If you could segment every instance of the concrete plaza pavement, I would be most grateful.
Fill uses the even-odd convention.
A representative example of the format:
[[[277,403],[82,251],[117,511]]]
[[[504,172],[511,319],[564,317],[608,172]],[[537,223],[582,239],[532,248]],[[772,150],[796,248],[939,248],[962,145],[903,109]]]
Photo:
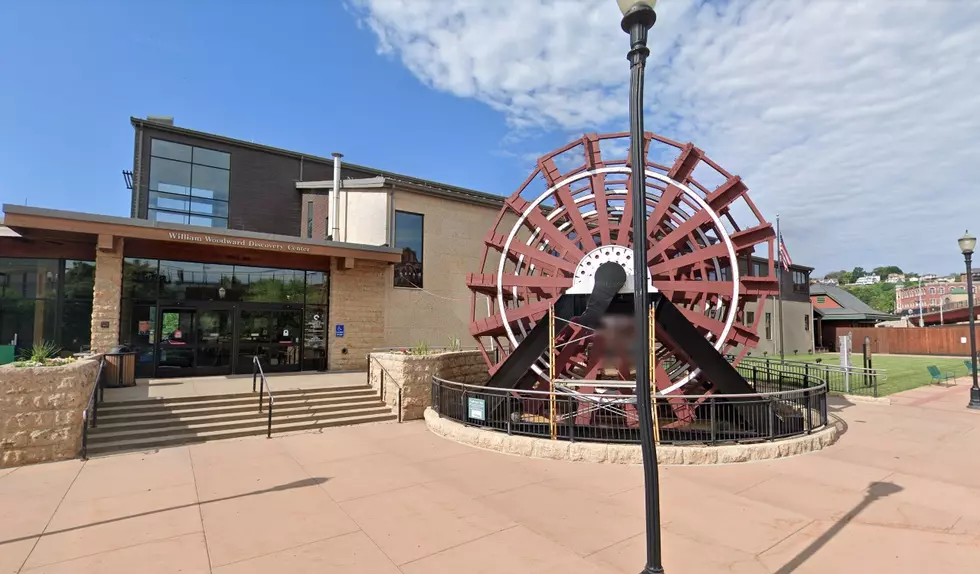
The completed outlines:
[[[420,422],[327,429],[321,433],[227,441],[157,451],[0,470],[0,573],[282,573],[405,574],[453,572],[636,574],[643,565],[643,487],[640,467],[534,460],[472,449],[431,435]],[[837,444],[820,452],[782,460],[725,466],[662,468],[663,542],[667,573],[909,572],[976,573],[980,562],[980,413],[965,409],[969,388],[962,382],[954,387],[928,387],[893,396],[891,406],[836,399],[832,411],[847,427]]]

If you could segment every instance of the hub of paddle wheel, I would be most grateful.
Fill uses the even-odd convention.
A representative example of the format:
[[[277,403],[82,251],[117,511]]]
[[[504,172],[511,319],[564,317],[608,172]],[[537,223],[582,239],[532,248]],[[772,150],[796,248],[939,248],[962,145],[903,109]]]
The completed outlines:
[[[528,179],[507,200],[486,237],[481,270],[466,277],[472,296],[472,331],[491,372],[491,385],[516,389],[548,386],[575,394],[633,395],[635,378],[632,356],[637,342],[632,335],[633,241],[628,133],[588,135],[540,158]],[[648,247],[647,278],[652,296],[670,307],[689,334],[697,330],[699,345],[718,356],[729,356],[735,364],[759,342],[758,331],[766,299],[776,293],[774,230],[755,207],[741,178],[722,169],[693,144],[682,144],[648,132],[645,136],[647,236]],[[700,401],[690,397],[726,391],[712,376],[720,377],[718,368],[708,369],[681,341],[687,340],[656,322],[654,384],[666,407],[663,427],[691,425]],[[594,424],[602,408],[587,408],[580,402],[575,415],[577,425]],[[628,426],[636,426],[635,407],[622,410]],[[554,321],[553,336],[535,328],[544,321]]]

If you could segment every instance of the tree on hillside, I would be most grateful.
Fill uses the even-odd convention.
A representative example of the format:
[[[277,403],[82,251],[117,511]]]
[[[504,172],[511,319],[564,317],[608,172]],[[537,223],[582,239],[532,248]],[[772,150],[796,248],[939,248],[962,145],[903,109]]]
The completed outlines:
[[[876,310],[885,313],[894,313],[895,305],[895,284],[879,283],[877,284],[845,287],[845,289]]]
[[[872,273],[878,276],[881,280],[885,280],[889,274],[904,274],[901,268],[897,266],[892,265],[890,266],[881,266],[873,269]]]
[[[866,274],[865,270],[861,267],[855,267],[851,272],[851,281],[855,281]]]
[[[841,284],[849,283],[851,279],[850,277],[850,273],[844,270],[839,270],[841,271],[836,271],[825,274],[825,279],[835,279]]]

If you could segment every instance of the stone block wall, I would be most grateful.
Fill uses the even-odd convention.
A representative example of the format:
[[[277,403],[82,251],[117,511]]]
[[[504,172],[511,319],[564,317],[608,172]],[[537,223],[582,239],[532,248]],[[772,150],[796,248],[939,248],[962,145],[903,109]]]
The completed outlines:
[[[123,256],[123,238],[112,238],[112,250],[98,249],[96,255],[96,267],[93,294],[93,310],[91,320],[91,348],[93,352],[106,352],[119,343],[120,323],[120,305],[122,282]]]
[[[344,269],[343,259],[333,258],[331,265],[329,323],[329,370],[364,370],[367,366],[367,355],[374,349],[384,347],[385,300],[387,285],[387,264],[357,259],[351,269]],[[344,325],[344,337],[336,337],[336,325]]]
[[[82,430],[82,415],[93,390],[100,360],[95,358],[57,367],[30,368],[0,367],[0,467],[4,467],[74,458],[80,454]]]
[[[431,384],[433,376],[455,382],[467,384],[484,384],[489,378],[487,366],[479,351],[461,351],[427,355],[410,355],[391,353],[372,353],[368,369],[370,385],[381,392],[382,375],[384,371],[385,401],[396,413],[398,408],[398,387],[402,387],[401,408],[401,421],[422,419],[425,409],[431,405]]]

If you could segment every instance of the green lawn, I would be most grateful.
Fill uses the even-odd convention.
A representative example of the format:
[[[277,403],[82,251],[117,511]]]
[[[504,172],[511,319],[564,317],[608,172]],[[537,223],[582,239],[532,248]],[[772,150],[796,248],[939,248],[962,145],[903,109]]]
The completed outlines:
[[[934,365],[944,372],[949,372],[957,377],[965,377],[970,374],[964,362],[964,358],[940,358],[894,355],[872,355],[872,366],[877,369],[882,369],[886,371],[887,379],[879,382],[879,397],[931,384],[932,380],[927,370],[927,366]],[[825,354],[787,356],[786,360],[813,362],[819,357],[824,364],[840,365],[840,357],[838,353],[827,353]],[[857,366],[861,365],[862,358],[860,353],[852,353],[852,362]]]

